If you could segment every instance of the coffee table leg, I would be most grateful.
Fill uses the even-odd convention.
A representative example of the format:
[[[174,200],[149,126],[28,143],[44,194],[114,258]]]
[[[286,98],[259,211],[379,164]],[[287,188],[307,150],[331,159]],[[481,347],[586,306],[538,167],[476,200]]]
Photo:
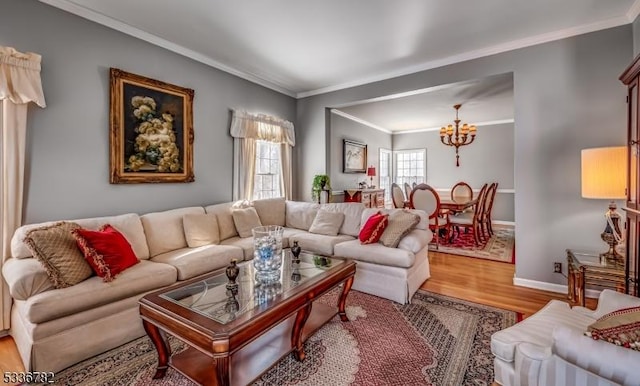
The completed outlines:
[[[305,357],[305,352],[304,354],[303,347],[302,334],[303,328],[311,312],[312,307],[312,303],[310,301],[306,306],[298,311],[292,331],[292,346],[294,349],[294,354],[295,358],[299,361],[303,361]]]
[[[338,312],[340,319],[344,322],[348,322],[349,320],[347,316],[345,311],[346,301],[347,296],[350,290],[355,276],[351,276],[345,281],[342,292],[339,299],[338,308]]]
[[[226,386],[230,385],[229,370],[230,361],[228,356],[226,357],[216,358],[216,374],[218,385],[222,386]]]
[[[168,361],[171,354],[170,347],[156,326],[150,323],[143,319],[143,325],[146,332],[152,341],[157,350],[158,356],[158,364],[156,372],[153,377],[153,379],[157,379],[162,378],[165,376],[168,366]]]

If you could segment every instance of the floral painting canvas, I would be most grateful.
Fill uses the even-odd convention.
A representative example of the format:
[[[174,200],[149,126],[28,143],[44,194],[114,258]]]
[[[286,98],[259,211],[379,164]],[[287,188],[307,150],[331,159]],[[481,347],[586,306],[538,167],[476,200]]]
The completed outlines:
[[[365,144],[345,139],[343,142],[343,173],[365,173],[367,161],[367,145]]]
[[[110,183],[177,182],[190,182],[194,180],[192,165],[193,134],[192,117],[193,90],[111,68],[111,133],[110,137],[111,155],[110,164],[111,168]]]

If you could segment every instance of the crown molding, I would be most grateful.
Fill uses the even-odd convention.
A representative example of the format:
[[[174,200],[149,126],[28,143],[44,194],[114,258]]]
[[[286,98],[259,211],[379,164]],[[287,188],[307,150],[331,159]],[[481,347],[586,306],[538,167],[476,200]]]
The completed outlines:
[[[335,109],[331,109],[331,113],[341,116],[345,118],[356,122],[369,127],[380,131],[389,134],[394,134],[393,132],[389,130],[362,119],[346,113],[340,110]]]
[[[125,23],[102,14],[78,5],[68,0],[39,0],[40,2],[54,7],[102,25],[147,42],[191,59],[217,69],[267,88],[292,97],[296,98],[296,93],[276,83],[250,73],[239,70],[219,62],[212,58],[144,31]]]
[[[633,23],[640,13],[640,0],[636,0],[632,5],[626,14],[629,23]]]
[[[512,41],[459,54],[436,60],[426,62],[416,66],[411,66],[400,70],[361,79],[337,85],[325,87],[319,89],[296,93],[298,99],[331,92],[398,77],[466,61],[536,45],[571,37],[592,32],[628,24],[631,10],[623,16],[583,25]],[[637,0],[631,8],[634,9],[640,0]]]
[[[402,134],[407,134],[423,132],[434,131],[439,131],[442,127],[432,127],[428,128],[412,129],[408,130],[394,131],[392,133],[393,135]],[[474,123],[473,125],[477,127],[495,125],[513,123],[516,121],[513,119],[505,119],[503,120],[497,120]]]

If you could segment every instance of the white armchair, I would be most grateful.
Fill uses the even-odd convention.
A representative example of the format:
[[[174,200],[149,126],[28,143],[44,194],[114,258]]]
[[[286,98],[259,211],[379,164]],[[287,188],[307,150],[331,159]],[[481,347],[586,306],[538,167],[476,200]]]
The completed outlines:
[[[616,346],[610,343],[593,340],[583,334],[587,327],[605,314],[623,308],[640,306],[640,299],[605,289],[600,295],[597,310],[589,310],[583,307],[570,307],[567,303],[555,300],[550,302],[534,315],[513,326],[492,335],[491,346],[494,357],[495,382],[504,386],[555,386],[584,385],[607,386],[611,385],[640,386],[640,352]]]

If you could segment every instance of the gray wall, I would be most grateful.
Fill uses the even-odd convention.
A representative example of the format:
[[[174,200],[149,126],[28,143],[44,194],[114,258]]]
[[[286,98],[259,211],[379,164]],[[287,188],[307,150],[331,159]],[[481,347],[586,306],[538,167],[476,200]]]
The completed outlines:
[[[28,121],[26,195],[26,222],[133,212],[141,213],[190,205],[199,205],[232,200],[232,140],[229,134],[229,108],[236,108],[274,115],[294,121],[296,107],[294,99],[212,68],[166,50],[33,0],[3,0],[0,16],[0,45],[15,47],[20,51],[32,51],[42,55],[42,77],[47,109],[30,106]],[[195,182],[186,184],[110,185],[108,181],[109,165],[109,67],[114,67],[195,90],[194,109],[195,144],[194,149]]]
[[[455,152],[453,147],[444,146],[441,142],[438,131],[430,131],[400,134],[393,135],[393,150],[427,148],[427,183],[437,189],[450,188],[458,182],[463,181],[468,183],[475,189],[479,190],[484,183],[498,182],[499,189],[514,190],[514,123],[491,125],[478,127],[478,134],[472,144],[459,148],[460,160],[460,167],[455,166]],[[503,221],[514,221],[514,198],[512,193],[502,193],[496,196],[493,219]],[[448,189],[439,193],[448,197]]]
[[[632,24],[633,36],[633,53],[634,57],[640,54],[640,17],[637,17]]]
[[[563,276],[552,273],[553,261],[564,261],[566,248],[603,250],[605,246],[599,238],[604,223],[603,218],[606,202],[582,199],[580,192],[580,149],[624,144],[626,139],[626,89],[617,78],[630,62],[633,55],[633,37],[631,24],[605,30],[442,67],[409,75],[298,100],[296,153],[301,163],[298,182],[309,181],[313,174],[330,169],[331,160],[322,156],[318,149],[326,146],[324,108],[332,106],[423,88],[510,72],[514,72],[515,147],[514,171],[516,235],[516,278],[560,284],[567,283]]]
[[[367,156],[367,165],[374,165],[378,170],[379,156],[379,148],[391,149],[392,143],[391,134],[385,133],[341,116],[331,113],[330,136],[330,158],[332,161],[330,167],[330,176],[332,184],[332,190],[336,191],[340,190],[358,188],[358,183],[366,180],[369,184],[370,178],[364,173],[343,173],[343,140],[347,139],[367,144],[368,153]],[[374,185],[379,186],[378,175],[373,180]]]

